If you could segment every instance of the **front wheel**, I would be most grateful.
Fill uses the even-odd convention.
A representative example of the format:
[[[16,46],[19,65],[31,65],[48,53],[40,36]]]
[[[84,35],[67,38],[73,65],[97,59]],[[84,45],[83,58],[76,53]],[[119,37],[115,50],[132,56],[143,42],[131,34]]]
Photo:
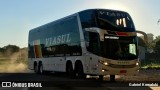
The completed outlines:
[[[110,80],[111,82],[115,82],[115,75],[110,75]]]
[[[103,81],[103,77],[105,77],[103,75],[99,75],[99,78],[97,78],[101,81]]]
[[[82,64],[81,63],[79,64],[78,65],[76,69],[76,77],[80,78],[84,78],[82,79],[86,78],[86,75],[84,73]]]

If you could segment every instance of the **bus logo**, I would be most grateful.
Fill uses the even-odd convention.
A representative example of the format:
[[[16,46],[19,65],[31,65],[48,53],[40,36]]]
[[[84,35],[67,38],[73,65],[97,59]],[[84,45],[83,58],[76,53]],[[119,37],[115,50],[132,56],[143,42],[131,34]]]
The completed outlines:
[[[60,35],[56,37],[54,37],[46,38],[46,45],[54,45],[58,44],[69,43],[71,41],[70,34],[62,34],[64,35]]]

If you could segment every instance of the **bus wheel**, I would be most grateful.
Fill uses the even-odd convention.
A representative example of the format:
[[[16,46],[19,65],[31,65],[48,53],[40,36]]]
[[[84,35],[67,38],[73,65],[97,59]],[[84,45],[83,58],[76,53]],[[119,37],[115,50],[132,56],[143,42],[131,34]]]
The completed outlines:
[[[99,78],[97,78],[101,81],[103,81],[103,77],[105,77],[103,75],[99,75]]]
[[[83,67],[81,63],[79,63],[76,70],[76,76],[79,78],[86,78],[86,76],[83,71]]]
[[[40,63],[38,69],[39,67],[39,74],[43,74],[44,73],[43,70],[43,65],[41,64]]]
[[[37,73],[38,73],[39,69],[38,71],[38,65],[36,63],[34,66],[34,72]]]
[[[74,78],[75,76],[74,70],[73,69],[72,64],[68,64],[66,69],[67,75],[69,75],[70,78]]]
[[[110,80],[111,82],[115,82],[115,75],[110,75]]]

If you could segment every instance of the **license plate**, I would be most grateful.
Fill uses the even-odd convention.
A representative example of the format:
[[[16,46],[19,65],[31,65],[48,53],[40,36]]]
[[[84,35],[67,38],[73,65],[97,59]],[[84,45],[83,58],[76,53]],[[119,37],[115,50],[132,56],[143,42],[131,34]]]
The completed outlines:
[[[127,70],[120,70],[120,73],[127,73]]]

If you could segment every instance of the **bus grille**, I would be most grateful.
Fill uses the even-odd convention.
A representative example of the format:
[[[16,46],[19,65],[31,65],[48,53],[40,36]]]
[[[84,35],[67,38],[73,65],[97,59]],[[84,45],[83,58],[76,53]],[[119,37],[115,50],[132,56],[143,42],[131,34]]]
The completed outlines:
[[[107,66],[114,68],[132,68],[136,67],[136,64],[128,65],[120,65],[110,64]]]

